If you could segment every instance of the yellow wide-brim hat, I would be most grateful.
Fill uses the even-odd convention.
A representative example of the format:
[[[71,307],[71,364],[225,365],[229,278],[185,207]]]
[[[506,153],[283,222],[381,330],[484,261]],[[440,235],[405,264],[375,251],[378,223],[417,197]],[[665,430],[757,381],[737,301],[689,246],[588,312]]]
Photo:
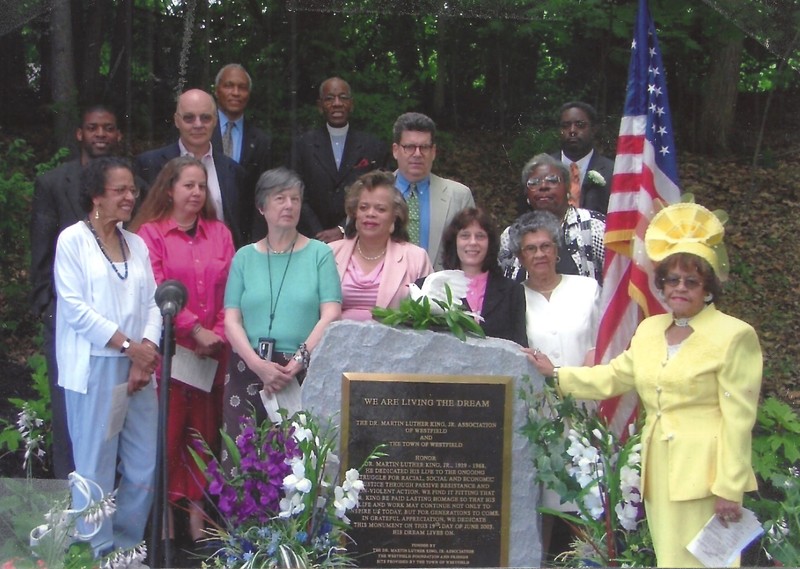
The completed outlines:
[[[719,278],[723,278],[727,273],[727,255],[723,244],[724,230],[723,223],[716,214],[695,203],[677,203],[664,208],[653,217],[645,233],[645,247],[648,258],[657,263],[676,253],[690,253],[702,258],[710,264]]]

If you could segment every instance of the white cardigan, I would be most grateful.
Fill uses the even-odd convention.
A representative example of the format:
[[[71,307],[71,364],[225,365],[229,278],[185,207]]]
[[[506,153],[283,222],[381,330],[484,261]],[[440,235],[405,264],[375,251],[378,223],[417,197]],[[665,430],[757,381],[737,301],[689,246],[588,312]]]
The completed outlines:
[[[88,227],[81,221],[65,229],[59,236],[55,255],[54,276],[57,295],[56,336],[56,354],[59,371],[58,384],[66,389],[86,393],[89,375],[89,363],[91,355],[122,356],[118,351],[105,347],[117,329],[137,342],[145,338],[159,344],[162,320],[154,298],[156,285],[149,258],[149,252],[143,240],[135,234],[122,230],[130,252],[128,260],[128,298],[120,299],[113,279],[117,279],[107,260],[99,249],[95,239]],[[126,307],[133,307],[132,313],[127,313]]]

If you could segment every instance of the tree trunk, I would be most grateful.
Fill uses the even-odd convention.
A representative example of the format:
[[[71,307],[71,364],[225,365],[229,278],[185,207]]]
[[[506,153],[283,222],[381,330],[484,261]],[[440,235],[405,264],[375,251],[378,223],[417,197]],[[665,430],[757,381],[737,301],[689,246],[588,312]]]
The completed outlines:
[[[722,44],[710,50],[710,71],[703,94],[701,113],[697,135],[698,150],[704,153],[720,155],[728,151],[734,124],[736,100],[738,91],[739,71],[743,46],[743,35],[737,34],[723,40]]]
[[[74,141],[74,133],[77,120],[77,97],[74,66],[70,0],[53,0],[50,25],[51,33],[51,58],[53,113],[55,121],[54,128],[54,138],[59,146],[70,146]]]

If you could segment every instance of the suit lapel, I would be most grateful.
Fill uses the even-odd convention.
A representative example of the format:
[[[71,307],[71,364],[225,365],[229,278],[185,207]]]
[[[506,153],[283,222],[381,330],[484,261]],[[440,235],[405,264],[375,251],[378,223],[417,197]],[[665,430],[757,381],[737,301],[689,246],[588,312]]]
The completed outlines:
[[[314,138],[312,142],[313,146],[314,158],[320,166],[332,179],[337,180],[338,174],[333,154],[332,146],[330,141],[330,137],[324,126],[323,129],[315,131]]]
[[[390,239],[387,246],[384,268],[379,287],[376,302],[378,306],[387,306],[401,286],[403,277],[405,273],[403,262],[405,253],[402,245]]]
[[[75,219],[82,219],[87,215],[80,206],[80,179],[82,167],[79,159],[70,163],[70,167],[66,174],[64,188],[65,193],[64,197],[75,216]]]
[[[502,300],[501,280],[491,273],[489,273],[487,283],[483,304],[482,310],[481,312],[484,316],[493,312],[495,308]]]
[[[449,190],[444,180],[437,176],[431,174],[429,187],[430,195],[430,207],[429,250],[431,253],[431,261],[436,264],[439,254],[439,250],[442,233],[444,229],[444,222],[448,215],[450,206],[449,195]]]

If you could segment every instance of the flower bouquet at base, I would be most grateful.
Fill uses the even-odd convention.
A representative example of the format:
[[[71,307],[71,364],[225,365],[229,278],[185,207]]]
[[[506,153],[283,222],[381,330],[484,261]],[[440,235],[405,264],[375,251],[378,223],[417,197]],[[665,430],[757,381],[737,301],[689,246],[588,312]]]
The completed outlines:
[[[27,475],[25,480],[3,479],[0,484],[0,534],[4,537],[0,548],[0,569],[120,569],[140,567],[147,554],[144,541],[131,548],[115,550],[99,558],[95,557],[90,541],[116,510],[115,491],[106,494],[96,482],[75,472],[69,473],[67,481],[32,478],[32,460],[43,460],[45,456],[43,430],[49,428],[32,406],[24,403],[18,417],[17,426],[25,451],[23,466]]]
[[[242,433],[234,440],[223,432],[223,452],[227,452],[233,466],[230,472],[223,472],[221,464],[206,443],[200,440],[198,451],[190,449],[199,466],[206,471],[209,479],[208,492],[215,500],[225,526],[207,530],[209,543],[215,545],[216,553],[204,562],[203,566],[247,569],[280,567],[298,569],[351,566],[355,565],[346,547],[350,539],[346,532],[350,523],[346,513],[359,505],[359,494],[365,489],[357,469],[349,469],[340,481],[340,463],[334,452],[338,431],[330,422],[323,426],[309,413],[301,411],[287,418],[282,409],[283,419],[278,425],[268,421],[258,424],[249,415],[242,418]],[[361,469],[371,460],[383,455],[378,448],[366,460]]]
[[[531,380],[525,377],[519,395],[525,401],[528,411],[526,422],[522,432],[539,452],[533,459],[536,470],[536,480],[559,495],[563,503],[575,503],[579,512],[573,514],[542,507],[538,511],[564,519],[577,536],[572,549],[558,558],[566,566],[634,566],[653,567],[656,562],[648,527],[645,521],[641,490],[641,435],[632,424],[627,440],[617,438],[601,420],[570,396],[559,398],[554,387],[547,385],[539,392],[534,392]]]
[[[391,326],[406,325],[419,330],[449,330],[460,340],[465,341],[467,332],[485,339],[485,333],[479,324],[480,316],[463,308],[461,298],[466,297],[468,280],[462,270],[445,270],[432,273],[425,278],[422,289],[412,282],[409,286],[410,296],[402,300],[397,309],[376,307],[372,310],[373,316],[382,323]]]

